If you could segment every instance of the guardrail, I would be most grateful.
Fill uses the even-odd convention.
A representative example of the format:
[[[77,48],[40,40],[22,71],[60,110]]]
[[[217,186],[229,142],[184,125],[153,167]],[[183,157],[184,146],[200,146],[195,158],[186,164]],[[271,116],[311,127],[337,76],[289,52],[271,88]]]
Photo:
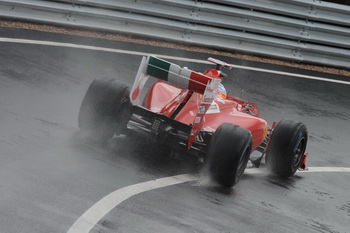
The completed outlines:
[[[208,1],[184,0],[90,0],[0,0],[0,17],[45,23],[132,34],[212,47],[228,50],[286,59],[301,62],[313,63],[345,68],[350,68],[350,7],[316,0],[244,0],[212,0]]]

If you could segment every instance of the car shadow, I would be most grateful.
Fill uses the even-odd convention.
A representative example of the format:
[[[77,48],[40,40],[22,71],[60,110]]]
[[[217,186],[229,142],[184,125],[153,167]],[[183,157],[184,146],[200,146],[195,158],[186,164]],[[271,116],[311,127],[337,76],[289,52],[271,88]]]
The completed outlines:
[[[288,189],[288,190],[296,188],[296,184],[299,180],[303,179],[301,176],[295,175],[291,177],[285,178],[283,178],[271,175],[269,175],[265,177],[265,181],[266,181],[270,184],[286,189]]]

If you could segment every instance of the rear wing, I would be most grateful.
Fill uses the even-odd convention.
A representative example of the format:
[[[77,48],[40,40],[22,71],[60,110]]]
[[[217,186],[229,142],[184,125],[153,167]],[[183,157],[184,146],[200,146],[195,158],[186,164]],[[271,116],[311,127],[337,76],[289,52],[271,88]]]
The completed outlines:
[[[139,96],[149,76],[165,81],[181,88],[188,89],[188,90],[202,94],[204,94],[207,85],[213,78],[197,72],[191,70],[185,67],[181,68],[181,67],[175,64],[153,56],[149,56],[147,57],[143,57],[139,68],[131,91],[130,97],[132,104],[140,104]]]
[[[143,57],[134,82],[130,95],[130,99],[133,104],[139,105],[140,103],[139,96],[149,76],[168,82],[182,88],[188,89],[188,90],[199,93],[203,95],[195,118],[191,130],[188,141],[188,149],[190,148],[202,128],[204,116],[212,103],[218,91],[218,87],[221,82],[221,78],[212,78],[203,74],[193,71],[185,67],[183,68],[177,65],[153,56],[149,56],[147,57]]]

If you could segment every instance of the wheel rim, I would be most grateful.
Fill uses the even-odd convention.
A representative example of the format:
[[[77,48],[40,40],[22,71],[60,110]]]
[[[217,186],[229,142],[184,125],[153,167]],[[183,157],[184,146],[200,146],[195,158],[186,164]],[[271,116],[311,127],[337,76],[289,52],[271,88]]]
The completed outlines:
[[[305,150],[305,145],[306,139],[305,137],[301,137],[298,141],[298,142],[295,148],[294,147],[294,151],[293,166],[295,167],[299,166],[303,157]]]

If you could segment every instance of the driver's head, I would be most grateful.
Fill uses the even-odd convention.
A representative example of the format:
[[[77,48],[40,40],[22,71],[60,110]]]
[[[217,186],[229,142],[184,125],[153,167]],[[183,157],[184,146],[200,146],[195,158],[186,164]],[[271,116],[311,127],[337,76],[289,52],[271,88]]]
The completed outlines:
[[[224,86],[220,83],[218,87],[219,92],[221,97],[224,99],[228,98],[227,97],[227,92]]]

